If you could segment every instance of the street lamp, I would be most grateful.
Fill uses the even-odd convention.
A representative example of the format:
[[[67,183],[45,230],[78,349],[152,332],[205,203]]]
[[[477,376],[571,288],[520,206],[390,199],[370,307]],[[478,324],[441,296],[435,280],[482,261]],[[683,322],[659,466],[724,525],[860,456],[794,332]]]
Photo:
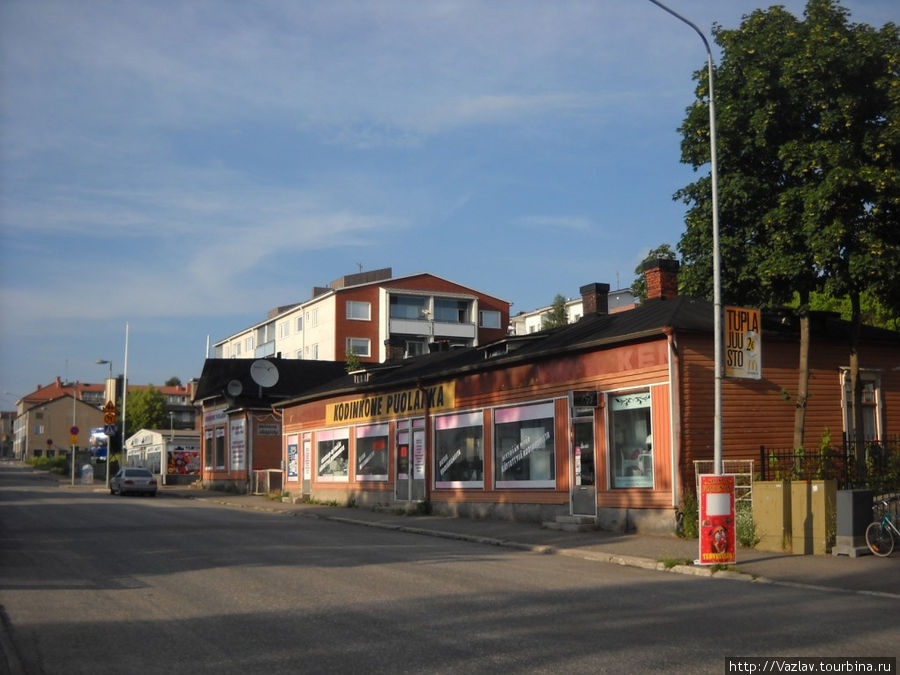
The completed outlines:
[[[717,176],[716,131],[713,81],[713,58],[709,42],[701,30],[692,22],[657,0],[650,1],[689,26],[701,37],[707,53],[708,68],[711,171],[711,190],[713,242],[714,310],[714,368],[715,372],[714,387],[715,406],[714,411],[714,474],[722,474],[722,394],[723,348],[720,260]]]

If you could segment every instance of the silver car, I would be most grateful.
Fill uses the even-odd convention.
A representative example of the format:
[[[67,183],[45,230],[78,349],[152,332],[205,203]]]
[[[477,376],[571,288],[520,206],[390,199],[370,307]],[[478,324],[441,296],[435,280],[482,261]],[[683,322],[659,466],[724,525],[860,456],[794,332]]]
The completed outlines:
[[[130,467],[121,469],[110,479],[109,489],[111,494],[117,494],[124,495],[129,493],[136,494],[146,494],[152,496],[156,496],[158,487],[155,478],[149,470],[142,468]]]

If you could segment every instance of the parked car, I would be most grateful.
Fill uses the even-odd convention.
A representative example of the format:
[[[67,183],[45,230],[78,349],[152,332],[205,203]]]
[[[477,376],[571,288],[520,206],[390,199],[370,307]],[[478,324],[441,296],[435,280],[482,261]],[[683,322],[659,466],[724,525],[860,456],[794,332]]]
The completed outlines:
[[[143,468],[130,467],[119,470],[110,480],[109,488],[111,494],[117,494],[124,495],[129,493],[136,494],[147,494],[151,496],[156,496],[158,488],[157,483],[153,475],[149,470]]]

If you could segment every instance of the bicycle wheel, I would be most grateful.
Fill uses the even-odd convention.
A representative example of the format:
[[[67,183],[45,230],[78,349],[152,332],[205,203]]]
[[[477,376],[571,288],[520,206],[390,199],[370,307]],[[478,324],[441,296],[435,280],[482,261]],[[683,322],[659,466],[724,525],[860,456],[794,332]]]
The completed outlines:
[[[892,532],[879,521],[870,524],[867,528],[865,533],[865,537],[867,545],[874,555],[882,557],[887,557],[893,552],[894,546],[894,541]]]

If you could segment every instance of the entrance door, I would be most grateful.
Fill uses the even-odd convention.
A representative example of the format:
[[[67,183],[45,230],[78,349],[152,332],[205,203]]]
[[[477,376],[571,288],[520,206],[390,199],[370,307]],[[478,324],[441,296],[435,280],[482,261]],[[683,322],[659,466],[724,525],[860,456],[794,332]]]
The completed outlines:
[[[411,433],[408,428],[397,431],[395,471],[395,499],[398,501],[407,501],[410,499],[411,477],[411,456],[410,439]]]
[[[572,507],[573,515],[597,516],[596,468],[595,459],[594,426],[593,418],[573,421],[573,454],[571,483]]]

